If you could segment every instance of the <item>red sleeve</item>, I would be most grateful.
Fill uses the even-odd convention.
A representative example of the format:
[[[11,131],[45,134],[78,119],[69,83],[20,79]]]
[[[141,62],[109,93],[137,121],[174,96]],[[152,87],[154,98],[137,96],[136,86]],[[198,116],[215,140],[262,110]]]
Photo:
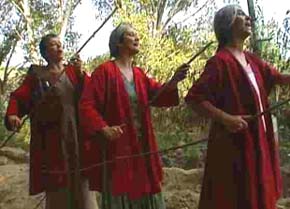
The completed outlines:
[[[146,80],[148,93],[149,97],[149,101],[153,102],[151,104],[152,106],[161,107],[168,107],[176,105],[180,104],[179,103],[179,99],[178,90],[177,88],[171,89],[166,89],[166,88],[160,91],[165,84],[163,85],[158,82],[154,79],[149,77],[142,71],[144,75]]]
[[[10,130],[10,126],[7,122],[7,116],[12,115],[16,115],[20,117],[22,117],[29,112],[29,105],[31,100],[32,90],[35,84],[35,80],[33,76],[31,75],[27,75],[24,80],[22,84],[16,90],[10,94],[10,97],[6,113],[5,122],[5,124],[8,130]]]
[[[85,83],[82,95],[79,106],[80,120],[80,124],[86,136],[90,136],[94,135],[94,134],[99,131],[108,124],[104,120],[101,114],[103,112],[105,103],[105,73],[104,68],[103,70],[101,66],[96,69],[92,75],[91,79],[86,81]]]
[[[266,87],[267,95],[269,95],[271,91],[274,86],[274,85],[282,83],[282,75],[275,67],[270,65],[266,63],[265,62],[265,67],[263,68],[266,72],[264,73],[267,75],[266,82]]]
[[[267,95],[269,95],[271,91],[274,86],[274,85],[282,83],[282,74],[273,66],[266,62],[263,62],[263,66],[262,69],[265,83]]]
[[[247,52],[247,55],[249,55],[255,63],[256,64],[259,66],[259,69],[263,77],[263,81],[264,79],[267,95],[269,95],[271,91],[271,90],[274,86],[274,85],[282,83],[283,76],[282,75],[274,66],[264,61],[260,58],[255,55],[255,54]]]
[[[206,64],[205,68],[199,79],[194,83],[193,84],[185,98],[185,102],[189,104],[192,103],[199,103],[203,101],[208,101],[212,103],[214,106],[216,103],[216,95],[218,91],[220,82],[219,69],[221,69],[221,63],[215,58],[211,58]]]
[[[25,105],[27,108],[31,99],[32,91],[33,87],[35,84],[35,80],[32,75],[27,75],[24,80],[20,87],[10,94],[10,98],[7,110],[6,115],[15,115],[24,114],[19,110],[24,110],[18,105]]]

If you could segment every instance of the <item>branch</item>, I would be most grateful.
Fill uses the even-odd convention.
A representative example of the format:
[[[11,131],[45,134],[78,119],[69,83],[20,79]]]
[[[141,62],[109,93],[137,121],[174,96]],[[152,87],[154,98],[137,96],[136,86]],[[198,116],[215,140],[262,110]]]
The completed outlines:
[[[59,15],[57,21],[60,25],[60,31],[58,31],[58,34],[61,40],[62,41],[65,35],[68,23],[68,20],[72,13],[72,12],[76,6],[77,6],[80,1],[78,1],[74,6],[73,4],[73,0],[69,0],[65,1],[61,0],[58,0],[59,4]]]
[[[7,62],[6,61],[5,71],[4,69],[3,83],[3,87],[4,89],[4,84],[6,83],[8,76],[10,73],[9,71],[8,73],[8,67],[9,69],[10,62],[12,58],[12,56],[14,52],[18,41],[17,40],[14,42],[14,46],[13,44],[12,49]]]
[[[162,31],[163,31],[172,19],[178,12],[177,7],[181,0],[180,0],[175,4],[174,5],[173,9],[170,10],[173,11],[171,15],[169,11],[168,17],[163,26]],[[175,10],[177,11],[174,11]]]
[[[16,66],[10,69],[7,73],[7,77],[9,77],[9,76],[13,70],[17,69],[18,68],[22,68],[27,62],[26,60],[24,63],[16,65]]]
[[[156,29],[157,29],[159,28],[162,21],[162,18],[164,14],[165,9],[167,2],[167,0],[162,0],[158,6],[157,13],[157,20]]]
[[[76,9],[75,8],[81,3],[81,0],[78,0],[72,7],[72,11]]]
[[[24,40],[24,38],[22,37],[20,32],[19,32],[16,28],[15,33],[18,37],[19,39]]]
[[[73,0],[70,0],[66,2],[66,5],[64,10],[67,12],[62,13],[62,17],[60,19],[62,20],[60,21],[61,23],[60,37],[62,41],[64,37],[66,32],[69,19],[69,18],[72,14],[74,10],[78,5],[81,1],[82,0],[78,0],[75,4],[73,4]],[[62,10],[63,12],[63,9]]]
[[[272,37],[269,38],[259,39],[258,38],[257,42],[263,42],[270,41],[274,38]]]
[[[18,129],[14,131],[3,141],[2,142],[0,145],[0,149],[4,147],[7,143],[7,142],[11,140],[14,135],[19,132],[19,131],[29,117],[27,116],[25,117],[24,117]]]
[[[25,14],[23,8],[21,8],[17,3],[16,4],[14,0],[10,0],[10,4],[11,2],[15,7],[17,10],[18,11],[19,11],[21,15],[25,18],[26,22],[29,22],[28,19]]]
[[[204,7],[210,3],[210,1],[214,1],[212,0],[207,0],[199,9],[189,16],[181,21],[179,22],[185,22],[190,18],[191,18],[201,11]]]

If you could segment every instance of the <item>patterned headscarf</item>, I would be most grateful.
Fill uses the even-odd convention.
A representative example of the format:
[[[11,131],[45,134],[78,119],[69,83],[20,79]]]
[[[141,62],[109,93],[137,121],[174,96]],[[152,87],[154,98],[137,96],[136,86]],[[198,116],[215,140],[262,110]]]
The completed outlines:
[[[119,56],[119,53],[117,44],[122,42],[123,41],[123,37],[125,32],[128,27],[133,27],[128,23],[121,23],[113,30],[110,36],[109,43],[110,53],[111,57],[115,57],[115,58]]]
[[[216,37],[219,43],[219,46],[223,46],[229,42],[230,41],[231,41],[232,36],[231,27],[237,15],[237,11],[241,9],[241,7],[237,5],[227,5],[219,10],[215,15],[214,20],[214,29]]]

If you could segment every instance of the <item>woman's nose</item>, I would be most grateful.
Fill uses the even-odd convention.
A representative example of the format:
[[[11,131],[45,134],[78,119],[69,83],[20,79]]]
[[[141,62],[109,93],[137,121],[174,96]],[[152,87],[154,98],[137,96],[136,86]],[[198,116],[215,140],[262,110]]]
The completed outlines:
[[[135,35],[135,40],[138,41],[139,41],[139,36],[137,35]]]

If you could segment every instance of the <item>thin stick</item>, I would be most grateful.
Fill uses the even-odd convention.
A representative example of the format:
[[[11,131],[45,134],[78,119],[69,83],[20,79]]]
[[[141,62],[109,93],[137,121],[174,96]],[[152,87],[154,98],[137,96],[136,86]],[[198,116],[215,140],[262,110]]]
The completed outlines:
[[[23,118],[22,122],[17,130],[15,130],[1,143],[0,148],[0,149],[4,147],[11,138],[17,133],[18,133],[21,128],[29,117],[27,116],[24,118]]]
[[[193,57],[191,57],[189,61],[186,62],[187,65],[191,64],[194,60],[204,52],[208,47],[214,43],[212,40],[211,42],[210,42],[207,44],[195,54],[194,53]],[[155,96],[154,95],[152,99],[149,103],[150,105],[154,103],[157,98],[164,92],[169,84],[168,81],[157,93]]]
[[[40,200],[36,206],[33,208],[36,209],[40,207],[40,206],[46,198],[46,195],[44,195]]]
[[[172,147],[160,150],[151,152],[143,152],[139,154],[135,154],[129,155],[118,156],[115,158],[111,160],[105,160],[99,163],[91,165],[91,166],[80,169],[81,172],[86,171],[92,169],[96,167],[102,166],[104,165],[113,163],[119,160],[123,160],[130,159],[138,157],[146,156],[164,153],[169,153],[167,152],[173,151],[178,149],[182,149],[190,146],[194,146],[208,141],[208,138],[204,138],[182,145],[178,146],[174,146]],[[63,174],[67,172],[61,170],[49,171],[48,171],[44,169],[42,171],[43,173],[56,174]],[[75,171],[71,171],[69,172],[73,172]]]
[[[188,65],[192,63],[190,62],[192,62],[199,56],[210,46],[215,42],[212,41],[210,42],[206,45],[192,57],[186,64],[188,64]]]
[[[77,51],[74,55],[73,57],[80,53],[80,52],[88,43],[96,34],[106,23],[114,14],[117,11],[118,7],[115,7],[115,8],[110,14],[104,21],[93,33],[87,40]]]
[[[272,112],[272,111],[277,109],[282,106],[290,102],[290,98],[287,99],[279,103],[272,106],[260,113],[258,113],[252,116],[251,119],[255,119],[268,113]]]

